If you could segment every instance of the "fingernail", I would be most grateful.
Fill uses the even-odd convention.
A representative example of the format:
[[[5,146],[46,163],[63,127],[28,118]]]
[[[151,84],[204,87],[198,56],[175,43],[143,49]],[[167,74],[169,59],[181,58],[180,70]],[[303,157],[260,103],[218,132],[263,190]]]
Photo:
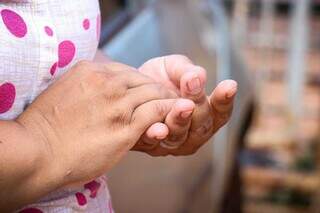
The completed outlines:
[[[190,111],[186,111],[181,113],[180,115],[182,118],[186,118],[185,119],[190,117],[193,111],[192,110]]]
[[[230,81],[232,80],[228,81],[228,84],[229,90],[226,95],[226,98],[229,99],[233,98],[236,94],[238,84],[234,81]]]
[[[201,82],[199,78],[200,77],[195,77],[193,78],[187,83],[188,89],[191,94],[196,95],[200,93],[202,89],[201,86]]]
[[[236,95],[235,91],[233,91],[226,94],[226,99],[231,99]]]

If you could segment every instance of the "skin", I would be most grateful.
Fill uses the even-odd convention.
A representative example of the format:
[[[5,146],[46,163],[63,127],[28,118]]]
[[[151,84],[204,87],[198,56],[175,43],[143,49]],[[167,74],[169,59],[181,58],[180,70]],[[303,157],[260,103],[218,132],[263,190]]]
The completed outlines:
[[[0,209],[6,213],[35,201],[51,192],[61,188],[77,186],[90,181],[110,170],[130,150],[141,151],[156,156],[169,155],[187,155],[195,152],[229,119],[237,86],[234,81],[227,81],[220,83],[209,97],[205,96],[204,89],[206,78],[204,69],[194,65],[190,60],[183,56],[170,56],[153,59],[139,68],[140,73],[135,69],[119,63],[112,63],[99,53],[95,59],[108,63],[102,64],[83,62],[77,64],[44,92],[14,121],[0,121],[0,189]],[[194,78],[199,79],[198,88],[193,85],[191,91],[189,83]]]
[[[229,119],[232,113],[234,98],[237,91],[237,83],[232,80],[221,81],[212,92],[210,96],[206,96],[205,92],[206,76],[206,70],[199,66],[194,65],[190,59],[182,55],[171,55],[152,59],[141,66],[139,70],[143,73],[176,92],[182,98],[186,98],[193,101],[195,104],[192,115],[186,118],[181,116],[182,112],[187,106],[187,102],[183,105],[176,107],[174,111],[169,113],[164,123],[169,130],[168,134],[163,141],[153,137],[154,145],[152,150],[148,149],[147,153],[154,156],[165,156],[170,154],[175,156],[184,155],[189,155],[194,153],[212,137]],[[153,138],[148,133],[153,134],[149,129],[146,133],[146,138]],[[137,150],[145,150],[143,146]],[[189,104],[189,109],[191,109],[191,104]],[[165,127],[157,127],[160,129]]]
[[[206,96],[205,92],[206,78],[206,70],[200,66],[194,65],[190,59],[182,55],[170,55],[149,60],[139,68],[139,72],[148,76],[174,92],[181,98],[185,98],[173,107],[163,123],[158,122],[152,125],[145,133],[139,143],[134,146],[133,150],[147,153],[153,156],[161,156],[172,155],[176,156],[193,154],[215,134],[229,119],[232,113],[234,99],[237,92],[237,83],[232,80],[221,81],[212,92],[210,96]],[[111,61],[99,51],[96,59],[100,61]]]
[[[175,99],[176,95],[158,83],[148,77],[141,74],[133,68],[118,63],[98,64],[90,62],[80,62],[65,74],[38,97],[15,121],[0,121],[0,208],[2,212],[10,212],[22,206],[34,202],[51,192],[61,188],[78,186],[99,177],[109,170],[138,142],[142,135],[152,124],[163,121],[173,106],[180,102]]]

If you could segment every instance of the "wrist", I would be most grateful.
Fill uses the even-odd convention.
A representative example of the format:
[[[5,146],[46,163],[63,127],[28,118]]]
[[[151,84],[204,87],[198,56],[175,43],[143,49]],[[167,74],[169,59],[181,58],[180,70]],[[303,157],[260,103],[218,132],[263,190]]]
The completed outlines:
[[[0,181],[0,209],[4,210],[4,212],[10,212],[17,208],[34,202],[59,187],[58,184],[48,170],[46,163],[47,160],[44,151],[39,142],[19,120],[13,121],[0,121],[0,139],[1,143],[0,156],[1,154],[0,163],[0,176],[2,181]]]
[[[35,113],[27,111],[16,119],[16,123],[18,123],[29,141],[30,146],[32,146],[33,150],[31,160],[33,162],[31,168],[32,168],[32,172],[30,176],[30,181],[35,191],[41,192],[41,197],[63,186],[64,185],[62,167],[58,167],[57,160],[54,154],[54,150],[51,144],[51,139],[53,134],[51,130],[44,119],[40,114]]]

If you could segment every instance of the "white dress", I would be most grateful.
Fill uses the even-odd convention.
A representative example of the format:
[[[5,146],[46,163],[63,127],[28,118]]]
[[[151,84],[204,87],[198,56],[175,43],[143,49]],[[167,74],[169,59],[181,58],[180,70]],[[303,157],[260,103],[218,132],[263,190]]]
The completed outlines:
[[[98,0],[0,0],[0,120],[9,120],[14,119],[42,92],[73,65],[81,59],[92,60],[96,54],[100,33],[100,13]],[[23,208],[19,212],[29,213],[52,212],[112,212],[111,200],[108,191],[105,177],[101,177],[75,190],[65,190],[54,192],[36,203]]]

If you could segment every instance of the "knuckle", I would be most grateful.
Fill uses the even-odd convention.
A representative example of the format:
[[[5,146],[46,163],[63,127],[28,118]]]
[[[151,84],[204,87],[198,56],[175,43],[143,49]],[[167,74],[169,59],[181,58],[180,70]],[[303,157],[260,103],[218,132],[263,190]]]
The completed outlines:
[[[227,123],[231,117],[232,112],[231,114],[231,112],[224,112],[226,113],[222,113],[221,112],[220,117],[219,119],[221,124],[223,125]]]
[[[93,82],[105,81],[105,77],[104,73],[100,72],[91,72],[88,78],[90,79],[87,79]]]
[[[131,117],[130,113],[127,109],[117,107],[119,108],[114,109],[111,116],[111,122],[116,125],[123,126],[129,125],[131,121]]]
[[[160,117],[164,116],[165,115],[167,110],[166,111],[166,106],[160,102],[158,101],[156,101],[155,104],[155,108],[156,114]]]
[[[201,121],[201,125],[194,124],[194,126],[192,126],[192,132],[195,132],[199,137],[204,138],[205,138],[212,134],[212,130],[217,123],[218,123],[216,119],[215,123],[212,117],[209,118]]]
[[[102,73],[92,71],[94,72],[87,72],[87,73],[83,81],[81,82],[83,87],[85,86],[90,88],[98,90],[103,91],[103,89],[105,82],[106,82],[104,77]]]
[[[109,79],[108,79],[106,87],[111,91],[108,92],[119,93],[123,95],[125,95],[127,93],[128,87],[124,80],[124,79],[114,76],[115,77],[113,77]]]
[[[172,93],[164,86],[158,83],[155,83],[151,85],[151,90],[149,90],[158,95],[159,97],[160,98],[172,98],[174,97]]]
[[[198,128],[195,130],[196,134],[202,138],[207,137],[211,132],[211,128],[207,128],[206,126],[202,125],[202,126]]]
[[[230,116],[226,117],[228,118],[222,118],[218,119],[215,125],[214,132],[218,131],[218,130],[224,126],[229,122]]]
[[[98,65],[91,62],[83,61],[85,62],[80,62],[84,64],[81,69],[82,70],[84,70],[87,74],[87,81],[94,83],[100,82],[104,84],[104,85],[108,85],[113,86],[111,87],[118,86],[116,87],[123,85],[123,80],[121,80],[121,76],[118,73],[111,69],[106,68],[102,65]]]
[[[182,117],[178,114],[176,115],[174,115],[172,119],[172,125],[176,130],[177,131],[182,132],[186,132],[188,128],[191,121],[192,117],[186,118],[187,119],[181,118]]]
[[[127,90],[123,87],[119,86],[118,88],[117,86],[117,90],[111,90],[108,88],[104,88],[105,90],[103,94],[104,96],[104,98],[107,104],[110,104],[116,102],[114,101],[118,101],[123,98],[126,94]]]
[[[92,66],[92,64],[94,63],[87,60],[82,60],[78,62],[74,65],[75,67],[84,68],[82,69],[87,68]]]

